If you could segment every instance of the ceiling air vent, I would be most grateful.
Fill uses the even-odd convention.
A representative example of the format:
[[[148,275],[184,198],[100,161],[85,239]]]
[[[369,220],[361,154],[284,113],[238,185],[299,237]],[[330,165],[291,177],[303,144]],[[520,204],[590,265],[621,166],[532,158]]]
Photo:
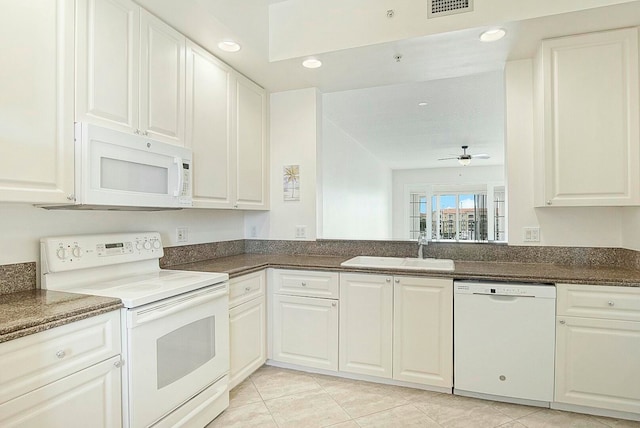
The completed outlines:
[[[428,5],[427,16],[428,18],[432,18],[449,15],[469,12],[473,11],[473,0],[427,0]]]

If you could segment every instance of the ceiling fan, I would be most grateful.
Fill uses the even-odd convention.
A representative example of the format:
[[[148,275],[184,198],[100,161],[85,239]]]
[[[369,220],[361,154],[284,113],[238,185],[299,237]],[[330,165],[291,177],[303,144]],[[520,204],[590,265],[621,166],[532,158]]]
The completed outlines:
[[[463,154],[455,157],[443,158],[437,160],[450,160],[457,159],[459,163],[463,166],[467,166],[471,163],[471,159],[487,159],[491,157],[487,154],[477,154],[471,155],[466,152],[469,147],[468,145],[464,145],[460,147],[463,149]]]

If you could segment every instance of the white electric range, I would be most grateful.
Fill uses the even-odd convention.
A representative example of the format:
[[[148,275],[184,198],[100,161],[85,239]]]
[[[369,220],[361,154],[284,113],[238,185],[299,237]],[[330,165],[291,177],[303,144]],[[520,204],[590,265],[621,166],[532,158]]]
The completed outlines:
[[[159,260],[164,254],[159,233],[155,232],[52,237],[41,239],[41,287],[45,289],[118,298],[122,300],[124,307],[121,311],[122,333],[123,426],[129,428],[148,427],[203,426],[212,420],[228,406],[229,337],[228,314],[228,275],[224,273],[210,273],[160,269]]]

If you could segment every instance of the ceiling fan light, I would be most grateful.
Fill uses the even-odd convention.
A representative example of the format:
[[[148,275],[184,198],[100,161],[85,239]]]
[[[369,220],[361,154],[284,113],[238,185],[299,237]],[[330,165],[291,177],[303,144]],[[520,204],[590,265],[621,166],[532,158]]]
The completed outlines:
[[[465,166],[469,165],[471,163],[471,159],[469,158],[459,158],[458,161],[460,165]]]

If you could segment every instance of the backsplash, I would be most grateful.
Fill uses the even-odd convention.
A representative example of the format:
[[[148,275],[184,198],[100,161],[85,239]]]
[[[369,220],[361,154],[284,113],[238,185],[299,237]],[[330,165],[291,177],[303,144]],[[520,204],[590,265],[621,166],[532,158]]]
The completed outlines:
[[[313,241],[259,240],[235,240],[164,248],[164,257],[160,259],[160,267],[166,268],[176,265],[247,253],[259,254],[330,255],[349,257],[359,255],[380,256],[417,257],[417,246],[415,242],[399,241],[323,240]],[[512,246],[497,244],[493,245],[481,244],[431,243],[422,249],[425,257],[446,258],[455,260],[530,263],[550,263],[559,265],[616,267],[640,270],[640,251],[615,248],[575,247]],[[0,294],[36,289],[36,262],[18,263],[19,264],[0,265]]]
[[[531,263],[550,263],[564,265],[587,266],[602,266],[640,269],[640,252],[631,250],[616,248],[524,246],[511,246],[504,244],[444,243],[430,243],[423,248],[424,257],[443,258],[456,260]],[[245,252],[261,254],[294,254],[352,256],[360,255],[379,256],[416,257],[418,248],[416,242],[397,241],[324,240],[310,241],[245,240]]]
[[[6,294],[15,292],[31,290],[36,288],[36,262],[30,262],[26,263],[22,263],[5,265],[0,265],[0,294]]]

